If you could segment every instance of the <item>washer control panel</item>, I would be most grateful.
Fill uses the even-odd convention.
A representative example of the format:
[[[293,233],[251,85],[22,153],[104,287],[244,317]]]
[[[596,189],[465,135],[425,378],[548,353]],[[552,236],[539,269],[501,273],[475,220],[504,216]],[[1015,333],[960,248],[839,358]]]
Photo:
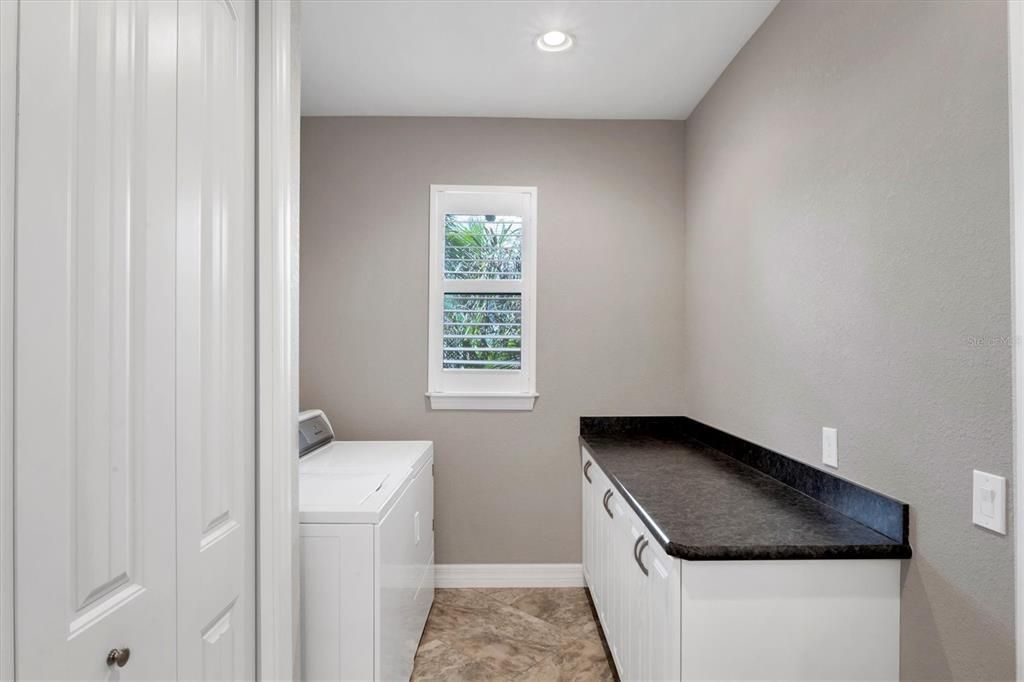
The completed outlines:
[[[300,458],[308,454],[334,439],[334,434],[326,417],[321,410],[311,410],[301,413],[299,420],[299,454]]]

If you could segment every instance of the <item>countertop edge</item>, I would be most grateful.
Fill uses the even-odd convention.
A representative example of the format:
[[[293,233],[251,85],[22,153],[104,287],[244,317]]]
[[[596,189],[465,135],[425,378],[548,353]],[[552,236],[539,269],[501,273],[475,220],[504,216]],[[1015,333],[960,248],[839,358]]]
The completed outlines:
[[[900,543],[872,545],[799,545],[778,545],[731,547],[726,546],[696,547],[673,543],[660,528],[617,476],[602,467],[603,472],[638,516],[667,554],[685,561],[774,560],[841,560],[862,559],[875,560],[884,559],[903,560],[913,557],[910,544]],[[581,446],[596,460],[600,459],[594,448],[581,433],[578,438]],[[779,485],[787,485],[780,480]],[[825,506],[823,502],[815,501]]]

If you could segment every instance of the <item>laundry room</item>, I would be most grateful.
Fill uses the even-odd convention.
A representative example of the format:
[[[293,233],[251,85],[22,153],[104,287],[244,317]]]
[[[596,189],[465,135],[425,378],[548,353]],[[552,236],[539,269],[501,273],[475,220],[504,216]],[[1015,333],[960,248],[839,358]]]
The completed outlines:
[[[1024,450],[1024,0],[0,0],[0,681],[543,682],[762,680],[1024,680],[1024,524],[1018,523]]]
[[[301,103],[300,432],[314,453],[300,459],[304,670],[309,679],[913,679],[1000,676],[1012,667],[1011,593],[987,589],[980,575],[1010,579],[1012,542],[971,520],[971,468],[989,477],[974,485],[994,490],[1009,472],[1009,430],[978,413],[1008,415],[1007,353],[948,339],[950,319],[961,329],[1009,330],[1009,261],[993,254],[1008,245],[1004,5],[983,3],[755,2],[303,3]],[[957,439],[949,432],[922,402],[939,401],[957,413]],[[984,449],[958,447],[984,430]],[[942,383],[970,365],[971,380]],[[338,455],[317,455],[321,437]],[[944,304],[924,292],[951,292]]]

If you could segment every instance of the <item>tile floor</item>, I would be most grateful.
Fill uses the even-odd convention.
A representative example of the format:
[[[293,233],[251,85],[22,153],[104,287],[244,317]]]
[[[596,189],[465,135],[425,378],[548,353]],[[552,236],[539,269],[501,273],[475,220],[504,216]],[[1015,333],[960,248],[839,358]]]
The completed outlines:
[[[617,679],[607,655],[601,633],[584,588],[561,588],[539,589],[515,588],[511,589],[438,589],[417,653],[412,681],[426,680],[613,681]]]

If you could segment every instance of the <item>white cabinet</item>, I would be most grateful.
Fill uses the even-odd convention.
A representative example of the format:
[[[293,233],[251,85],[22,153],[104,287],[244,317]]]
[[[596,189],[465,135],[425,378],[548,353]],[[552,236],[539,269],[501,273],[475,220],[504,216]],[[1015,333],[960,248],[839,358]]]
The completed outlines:
[[[582,565],[584,578],[588,585],[593,583],[592,567],[594,562],[593,557],[595,546],[594,538],[595,522],[593,503],[595,485],[593,481],[593,476],[590,472],[594,465],[592,461],[584,455],[581,480],[582,490],[581,498],[582,504],[582,554],[583,558]]]
[[[582,514],[584,574],[619,675],[624,680],[728,680],[761,679],[809,680],[832,679],[891,680],[899,677],[899,560],[685,561],[668,555],[618,489],[583,448]]]
[[[665,555],[637,516],[604,474],[584,451],[584,474],[582,483],[583,571],[619,674],[626,680],[679,679],[679,562]]]
[[[639,657],[627,678],[633,679],[654,680],[678,680],[680,676],[680,561],[668,556],[657,542],[649,537],[649,532],[641,542],[638,552],[638,563],[644,566],[648,572],[637,579],[636,602],[632,612],[635,617],[631,624],[631,631],[636,634]]]
[[[678,560],[668,558],[630,506],[621,500],[621,495],[615,490],[609,504],[617,518],[610,529],[612,535],[608,546],[614,568],[608,595],[614,613],[608,620],[608,627],[612,632],[609,641],[615,641],[616,662],[622,678],[626,680],[666,680],[679,679],[679,581]]]
[[[608,489],[608,482],[603,474],[590,459],[585,456],[582,480],[583,548],[583,570],[599,615],[603,619],[605,603],[597,597],[598,592],[602,594],[607,570],[606,564],[607,554],[601,534],[606,531],[606,511],[603,506],[603,497]]]

